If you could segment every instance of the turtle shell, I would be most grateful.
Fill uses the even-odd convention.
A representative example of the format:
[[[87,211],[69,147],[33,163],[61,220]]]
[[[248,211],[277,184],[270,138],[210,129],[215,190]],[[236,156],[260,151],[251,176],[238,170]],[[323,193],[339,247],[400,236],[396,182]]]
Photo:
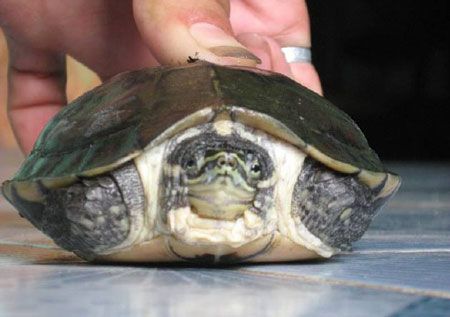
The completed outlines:
[[[178,132],[198,124],[210,121],[220,112],[228,111],[234,120],[259,128],[298,147],[312,157],[334,170],[345,173],[355,173],[363,182],[372,187],[384,185],[387,195],[397,188],[400,179],[386,172],[377,155],[369,146],[365,137],[350,117],[319,95],[280,74],[248,68],[223,66],[199,62],[180,67],[163,67],[144,69],[120,74],[72,102],[50,121],[38,139],[33,150],[12,180],[3,184],[4,195],[17,206],[13,191],[29,202],[42,202],[42,186],[52,188],[70,184],[79,177],[97,175],[113,169],[139,155],[147,147],[154,146]]]

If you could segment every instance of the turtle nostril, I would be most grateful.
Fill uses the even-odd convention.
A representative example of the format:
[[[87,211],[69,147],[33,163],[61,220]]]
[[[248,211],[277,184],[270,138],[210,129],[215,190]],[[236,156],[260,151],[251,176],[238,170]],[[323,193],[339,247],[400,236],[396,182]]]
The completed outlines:
[[[225,158],[224,157],[220,157],[217,162],[218,166],[221,167],[225,166],[227,162]]]
[[[222,156],[224,157],[220,157],[217,161],[217,165],[220,167],[224,167],[227,166],[231,168],[231,169],[235,169],[237,166],[237,162],[235,158],[231,156]]]
[[[228,160],[228,165],[233,169],[235,169],[237,166],[237,162],[235,158],[234,157],[230,157]]]

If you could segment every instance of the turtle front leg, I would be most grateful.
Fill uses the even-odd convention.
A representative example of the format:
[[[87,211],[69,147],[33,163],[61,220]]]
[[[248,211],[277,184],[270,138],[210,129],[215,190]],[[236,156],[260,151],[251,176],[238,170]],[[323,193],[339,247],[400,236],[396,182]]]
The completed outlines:
[[[294,221],[298,234],[312,245],[316,246],[317,251],[323,250],[323,256],[329,256],[339,250],[349,249],[352,242],[356,241],[363,235],[379,208],[387,201],[388,197],[377,197],[378,191],[363,184],[353,175],[336,172],[315,161],[311,158],[307,158],[294,188],[291,205],[291,215]]]
[[[122,245],[127,244],[131,231],[136,229],[136,224],[142,216],[144,208],[144,193],[137,170],[132,162],[108,174],[90,178],[83,178],[79,181],[67,187],[49,190],[46,199],[45,209],[43,212],[41,229],[60,246],[75,253],[84,259],[91,260],[100,254],[104,254],[114,248],[118,248]]]

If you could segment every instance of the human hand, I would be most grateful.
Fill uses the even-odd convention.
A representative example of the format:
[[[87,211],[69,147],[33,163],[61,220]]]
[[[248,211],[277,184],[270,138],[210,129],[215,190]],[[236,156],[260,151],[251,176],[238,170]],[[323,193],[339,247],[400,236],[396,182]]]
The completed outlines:
[[[119,1],[97,0],[73,0],[69,2],[56,1],[1,0],[0,5],[0,24],[6,35],[10,57],[8,83],[8,114],[19,145],[25,153],[29,153],[38,135],[49,119],[55,115],[66,104],[65,85],[66,80],[65,55],[68,54],[92,69],[104,80],[122,71],[165,64],[184,64],[189,57],[197,58],[221,64],[254,66],[279,72],[289,76],[313,90],[320,92],[320,83],[314,67],[308,63],[287,64],[280,49],[284,46],[310,46],[309,22],[305,0],[166,0],[162,1],[152,0]],[[253,54],[257,55],[262,62],[258,64],[258,59]]]

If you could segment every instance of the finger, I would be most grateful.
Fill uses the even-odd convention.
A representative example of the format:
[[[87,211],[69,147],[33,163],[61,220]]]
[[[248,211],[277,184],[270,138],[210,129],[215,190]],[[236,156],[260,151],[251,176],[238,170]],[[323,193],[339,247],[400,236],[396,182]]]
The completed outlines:
[[[65,59],[63,55],[53,53],[42,50],[30,48],[20,44],[9,38],[8,39],[8,45],[10,57],[8,73],[8,115],[15,135],[19,145],[23,152],[27,154],[31,151],[33,145],[39,134],[47,122],[66,104],[65,85],[66,78]]]
[[[254,33],[245,33],[238,36],[239,41],[242,43],[250,50],[261,59],[261,63],[257,66],[262,69],[271,70],[285,75],[294,79],[289,65],[286,61],[282,52],[279,44],[273,39],[269,37]]]
[[[230,19],[234,30],[236,34],[247,33],[257,33],[264,36],[269,36],[276,39],[283,46],[287,46],[291,43],[301,43],[306,46],[310,46],[310,32],[308,11],[305,0],[285,0],[281,1],[277,0],[231,0]]]
[[[238,1],[236,0],[231,2],[231,20],[240,42],[261,58],[262,62],[258,67],[275,71],[285,74],[303,85],[321,94],[322,92],[320,81],[316,70],[310,62],[301,62],[287,63],[281,49],[282,47],[293,46],[310,47],[310,32],[308,10],[304,0],[269,1],[251,0],[244,0]]]
[[[238,36],[239,41],[243,44],[261,59],[261,63],[258,68],[274,71],[285,75],[314,91],[322,95],[322,91],[319,78],[314,66],[310,63],[305,62],[288,64],[283,53],[282,53],[280,44],[275,40],[269,37],[253,33],[249,33],[247,34],[242,34]]]
[[[293,78],[300,83],[305,86],[319,94],[322,95],[323,93],[319,76],[315,68],[311,63],[305,62],[290,63],[290,69],[293,75]]]
[[[298,10],[299,16],[298,23],[281,34],[277,35],[275,38],[281,47],[297,46],[311,48],[310,23],[307,7],[305,1],[300,1]],[[311,61],[303,61],[299,62],[293,62],[289,63],[290,69],[294,79],[303,85],[311,89],[319,94],[323,93],[319,77],[317,72]],[[282,57],[285,61],[284,55]]]
[[[134,14],[137,25],[144,40],[160,63],[165,64],[184,64],[190,59],[199,59],[226,65],[234,65],[255,66],[260,60],[238,42],[234,36],[229,20],[229,4],[227,0],[134,0]]]

